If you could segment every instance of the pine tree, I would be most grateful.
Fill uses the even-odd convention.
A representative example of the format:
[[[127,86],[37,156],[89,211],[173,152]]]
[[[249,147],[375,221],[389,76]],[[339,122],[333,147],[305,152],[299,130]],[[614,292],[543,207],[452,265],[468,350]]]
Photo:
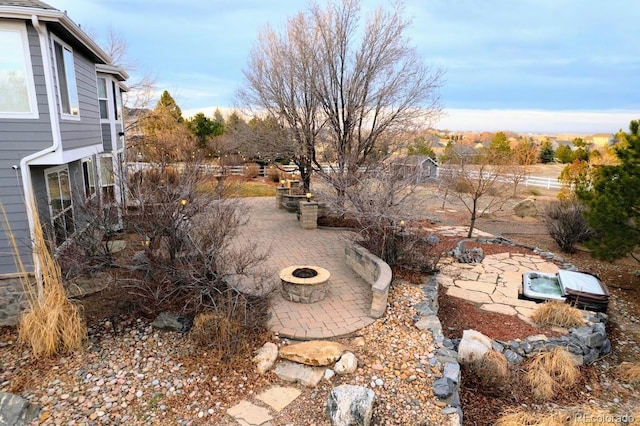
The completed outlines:
[[[596,236],[586,244],[592,251],[594,257],[610,261],[630,255],[640,263],[640,259],[634,252],[640,245],[640,181],[640,136],[637,120],[633,120],[629,127],[631,132],[625,135],[626,143],[615,150],[620,164],[599,166],[593,173],[591,186],[577,192],[578,197],[585,202],[588,207],[586,214],[589,225],[595,230]]]

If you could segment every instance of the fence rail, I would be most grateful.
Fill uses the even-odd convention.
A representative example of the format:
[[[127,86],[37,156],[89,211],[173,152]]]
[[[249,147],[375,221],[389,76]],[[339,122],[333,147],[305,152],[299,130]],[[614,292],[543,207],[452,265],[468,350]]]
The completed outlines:
[[[514,175],[500,175],[497,180],[500,182],[513,182],[517,179],[520,185],[560,190],[563,184],[556,178],[531,176],[521,177]],[[249,173],[250,168],[255,167],[251,165],[229,166],[223,166],[208,164],[204,164],[198,166],[200,172],[209,176],[218,177],[225,175],[243,176]],[[127,173],[133,173],[154,168],[154,163],[136,162],[130,162],[126,164]],[[284,172],[293,175],[299,175],[299,171],[296,165],[283,165],[278,167]],[[330,164],[322,164],[322,171],[328,175],[338,166]],[[439,167],[437,176],[443,176],[454,172],[450,169],[445,167]],[[186,167],[182,162],[168,165],[177,170],[181,170]],[[267,167],[261,165],[258,174],[261,176],[267,176]],[[468,171],[471,177],[477,178],[480,174],[475,171]],[[361,166],[360,171],[364,172],[366,169]]]

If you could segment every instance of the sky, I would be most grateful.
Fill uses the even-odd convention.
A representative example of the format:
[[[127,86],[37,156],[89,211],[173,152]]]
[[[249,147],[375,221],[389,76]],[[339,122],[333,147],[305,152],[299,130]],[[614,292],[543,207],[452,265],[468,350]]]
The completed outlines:
[[[483,131],[504,130],[545,133],[614,133],[628,127],[629,121],[640,117],[640,4],[633,0],[405,0],[403,13],[413,23],[406,33],[425,64],[445,70],[444,83],[440,95],[445,114],[432,126],[439,129]],[[130,60],[136,64],[136,70],[130,72],[132,81],[147,71],[156,76],[159,91],[168,90],[187,116],[201,110],[210,116],[217,106],[223,111],[237,106],[235,92],[243,83],[243,73],[259,33],[266,25],[281,31],[289,17],[309,6],[307,0],[43,0],[59,10],[66,10],[70,18],[102,43],[110,28],[126,40]],[[387,3],[379,0],[363,0],[363,13]]]

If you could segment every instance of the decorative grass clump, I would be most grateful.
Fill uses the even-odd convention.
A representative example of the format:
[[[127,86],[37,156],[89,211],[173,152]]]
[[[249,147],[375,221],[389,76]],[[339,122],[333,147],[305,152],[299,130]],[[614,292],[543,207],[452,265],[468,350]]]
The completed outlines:
[[[528,411],[522,408],[508,410],[502,414],[494,424],[494,426],[577,426],[586,424],[609,425],[621,425],[621,420],[625,417],[631,421],[630,425],[636,425],[640,424],[638,415],[640,411],[636,410],[634,413],[618,414],[585,405],[573,407],[561,408],[555,410],[551,413],[536,413]]]
[[[15,237],[10,230],[8,219],[2,207],[7,232],[14,251],[14,258],[16,265],[21,273],[21,282],[27,301],[27,307],[20,320],[18,327],[18,333],[20,342],[27,344],[36,358],[48,357],[58,354],[70,353],[82,348],[87,338],[87,329],[79,305],[72,303],[67,297],[63,284],[62,276],[59,264],[51,256],[45,242],[41,225],[36,214],[34,226],[34,250],[35,260],[38,264],[41,278],[35,285],[29,280],[27,271],[20,256]]]
[[[574,362],[570,354],[562,348],[556,347],[550,351],[539,354],[532,358],[528,364],[526,379],[532,390],[534,396],[539,399],[544,400],[548,400],[552,398],[557,391],[569,388],[575,384],[580,375],[580,371]]]
[[[532,315],[531,318],[538,326],[558,326],[567,328],[578,327],[584,325],[584,318],[582,312],[578,309],[565,303],[557,301],[547,301],[535,310]]]
[[[491,350],[485,354],[482,358],[470,364],[469,367],[473,373],[479,380],[485,389],[495,391],[500,390],[504,385],[509,383],[510,377],[510,371],[508,362],[503,353]]]
[[[630,363],[632,362],[624,362],[619,365],[618,370],[618,376],[620,380],[626,383],[635,384],[640,384],[640,362]]]
[[[528,412],[523,409],[517,409],[515,410],[511,410],[500,416],[494,425],[495,426],[567,426],[572,424],[571,414],[564,412],[557,412],[544,414]]]

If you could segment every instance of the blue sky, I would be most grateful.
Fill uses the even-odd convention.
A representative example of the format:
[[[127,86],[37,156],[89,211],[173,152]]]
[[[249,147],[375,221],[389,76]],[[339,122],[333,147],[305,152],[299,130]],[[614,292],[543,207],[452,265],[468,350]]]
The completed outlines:
[[[413,21],[408,35],[426,63],[446,70],[441,96],[446,114],[434,127],[456,130],[500,130],[593,133],[626,130],[629,121],[640,117],[640,6],[635,0],[405,0],[405,15]],[[48,0],[49,4],[63,11],[100,41],[111,27],[128,43],[129,57],[139,65],[139,71],[149,71],[156,75],[159,90],[169,90],[186,114],[201,110],[209,113],[216,107],[233,107],[235,90],[242,82],[242,73],[260,29],[268,24],[277,29],[282,27],[287,17],[307,7],[307,1],[289,0],[217,0],[212,2],[185,0]],[[367,10],[385,3],[377,0],[364,0],[363,9]]]

